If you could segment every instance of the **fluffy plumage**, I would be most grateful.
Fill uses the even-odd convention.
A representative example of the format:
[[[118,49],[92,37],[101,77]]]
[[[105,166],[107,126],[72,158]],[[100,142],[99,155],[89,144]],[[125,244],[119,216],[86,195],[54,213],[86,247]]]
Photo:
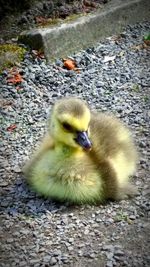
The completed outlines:
[[[49,124],[48,132],[39,149],[29,162],[24,169],[25,174],[29,182],[32,186],[39,194],[62,201],[66,200],[75,203],[95,203],[102,202],[108,199],[117,200],[125,198],[133,194],[135,189],[129,183],[129,177],[134,174],[136,168],[137,154],[129,130],[117,119],[112,116],[101,113],[92,113],[84,102],[75,98],[66,98],[58,101],[54,106]]]

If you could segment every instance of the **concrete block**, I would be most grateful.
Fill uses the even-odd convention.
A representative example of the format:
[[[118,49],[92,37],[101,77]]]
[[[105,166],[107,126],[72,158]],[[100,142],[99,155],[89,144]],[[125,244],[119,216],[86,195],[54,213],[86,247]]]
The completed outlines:
[[[56,26],[48,26],[44,28],[38,28],[23,32],[19,37],[19,41],[29,45],[34,49],[41,49],[44,53],[48,61],[49,60],[55,60],[56,58],[65,57],[73,53],[86,48],[94,45],[105,37],[119,33],[123,28],[124,26],[145,20],[149,20],[150,16],[150,0],[113,0],[103,7],[105,8],[99,10],[95,13],[80,17],[70,22],[65,22]]]

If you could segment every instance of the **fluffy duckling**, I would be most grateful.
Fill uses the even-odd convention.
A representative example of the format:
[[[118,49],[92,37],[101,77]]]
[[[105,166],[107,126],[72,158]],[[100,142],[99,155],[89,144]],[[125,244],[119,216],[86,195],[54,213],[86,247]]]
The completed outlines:
[[[123,199],[135,193],[134,187],[129,184],[129,177],[134,174],[136,168],[137,154],[129,130],[117,119],[112,116],[101,113],[97,113],[91,112],[86,104],[81,100],[74,98],[66,98],[58,101],[54,106],[49,124],[48,132],[39,149],[28,164],[24,167],[24,172],[29,182],[38,193],[48,197],[62,201],[66,200],[75,203],[96,203],[103,202],[108,199],[117,200]]]

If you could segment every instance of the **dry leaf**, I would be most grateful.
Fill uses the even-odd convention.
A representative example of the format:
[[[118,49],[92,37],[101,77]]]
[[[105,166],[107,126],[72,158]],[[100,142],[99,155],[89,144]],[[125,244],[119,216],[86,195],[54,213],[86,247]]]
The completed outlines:
[[[103,61],[101,62],[105,63],[111,61],[112,61],[117,57],[115,56],[105,56]]]
[[[39,24],[41,26],[45,26],[52,23],[53,22],[52,18],[45,18],[41,16],[35,18],[37,24]]]
[[[24,81],[21,75],[17,69],[16,68],[12,68],[9,72],[9,77],[7,77],[7,83],[17,84],[18,83],[22,83],[20,82]]]
[[[149,45],[148,44],[147,45],[145,41],[143,44],[136,45],[131,47],[131,49],[138,51],[140,51],[142,49],[149,49]]]
[[[74,60],[70,59],[64,59],[64,67],[65,67],[69,70],[76,70],[76,64]]]
[[[0,107],[2,108],[6,108],[12,105],[14,103],[10,100],[0,99]]]
[[[8,128],[7,126],[7,131],[12,132],[13,131],[18,127],[14,124],[10,125]]]
[[[144,40],[144,43],[148,46],[150,46],[150,40]]]
[[[45,58],[44,53],[44,52],[36,50],[32,50],[32,52],[36,57],[44,59],[42,58]]]
[[[46,20],[44,17],[40,16],[39,16],[35,18],[37,24],[43,24],[47,21]]]

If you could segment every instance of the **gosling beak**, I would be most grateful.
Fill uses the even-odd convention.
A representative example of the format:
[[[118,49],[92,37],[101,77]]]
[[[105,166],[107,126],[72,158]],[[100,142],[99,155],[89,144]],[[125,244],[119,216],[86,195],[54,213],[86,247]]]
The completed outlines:
[[[76,142],[82,147],[87,150],[90,150],[92,146],[91,140],[90,142],[87,132],[88,131],[78,131],[77,133],[77,137],[75,139]]]

